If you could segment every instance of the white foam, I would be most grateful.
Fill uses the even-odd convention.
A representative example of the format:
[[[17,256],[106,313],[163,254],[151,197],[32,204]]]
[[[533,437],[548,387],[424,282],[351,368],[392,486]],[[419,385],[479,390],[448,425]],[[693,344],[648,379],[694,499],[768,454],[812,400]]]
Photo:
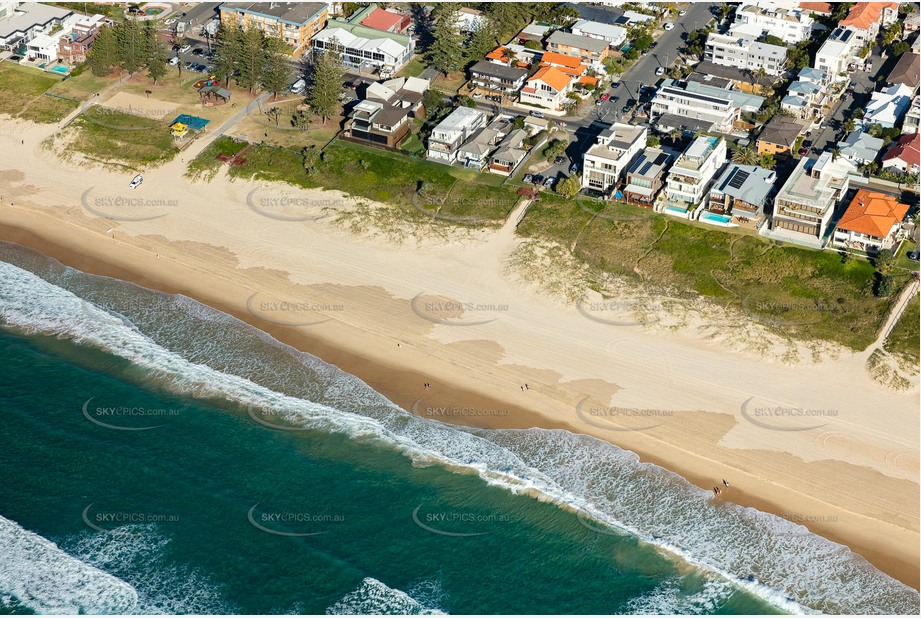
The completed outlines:
[[[67,554],[50,541],[21,527],[17,523],[0,516],[0,588],[5,596],[10,596],[23,606],[41,614],[124,614],[133,612],[137,606],[137,593],[130,585],[103,571],[87,564]],[[14,605],[9,598],[4,605]]]
[[[326,609],[326,615],[442,615],[446,613],[435,607],[428,607],[419,600],[400,590],[392,588],[373,578],[365,578],[357,588]]]
[[[866,613],[870,612],[917,613],[919,593],[882,573],[847,548],[806,532],[801,526],[758,511],[709,501],[709,495],[661,468],[639,462],[636,455],[591,437],[550,430],[496,431],[466,429],[414,417],[389,402],[357,379],[328,366],[324,369],[311,357],[311,370],[330,382],[320,387],[327,405],[273,390],[232,372],[254,375],[235,363],[259,364],[260,358],[227,359],[215,343],[208,350],[214,357],[190,349],[199,340],[184,332],[185,344],[173,344],[199,363],[158,344],[139,328],[85,303],[69,292],[17,267],[0,262],[0,319],[23,330],[72,338],[132,361],[174,392],[195,397],[222,398],[268,410],[292,423],[324,431],[334,431],[395,446],[420,465],[435,464],[476,473],[487,482],[553,502],[628,531],[702,569],[731,581],[783,609],[794,612]],[[179,299],[189,312],[226,325],[242,323],[187,299]],[[170,305],[170,323],[181,331],[175,315],[176,305]],[[261,341],[269,341],[268,335],[252,330]],[[277,344],[287,355],[296,353],[285,345]],[[217,364],[229,372],[221,372],[205,363]]]

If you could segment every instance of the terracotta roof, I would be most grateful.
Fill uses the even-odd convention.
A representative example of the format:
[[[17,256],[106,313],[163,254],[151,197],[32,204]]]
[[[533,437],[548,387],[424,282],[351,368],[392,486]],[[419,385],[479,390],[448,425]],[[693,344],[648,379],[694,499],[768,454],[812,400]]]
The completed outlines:
[[[551,65],[558,65],[574,69],[578,68],[582,64],[580,58],[565,55],[554,52],[546,52],[542,55],[541,62]]]
[[[832,7],[831,3],[825,2],[799,2],[799,8],[803,10],[813,12],[819,14],[830,14],[832,11]]]
[[[402,15],[394,13],[378,8],[373,11],[364,19],[360,23],[361,25],[378,30],[387,31],[393,31],[401,29],[399,26],[406,18]]]
[[[857,2],[850,9],[848,15],[845,19],[840,21],[838,25],[842,27],[850,26],[854,28],[864,30],[869,29],[872,24],[879,22],[884,9],[889,8],[898,9],[898,2]]]
[[[593,87],[597,86],[600,81],[600,79],[596,77],[588,76],[587,75],[579,78],[578,83],[583,84]]]
[[[921,165],[921,134],[916,133],[901,136],[894,146],[887,151],[883,158],[884,161],[898,159],[915,166]]]
[[[570,76],[555,67],[543,67],[536,72],[528,81],[529,83],[538,80],[542,81],[558,91],[562,91],[568,86],[571,81]]]
[[[908,205],[899,202],[893,197],[880,193],[868,191],[867,189],[860,189],[843,215],[838,225],[839,229],[856,232],[879,238],[885,238],[889,233],[893,225],[903,220],[909,209]]]
[[[486,55],[486,58],[490,60],[505,60],[504,52],[506,48],[504,46],[500,46]]]

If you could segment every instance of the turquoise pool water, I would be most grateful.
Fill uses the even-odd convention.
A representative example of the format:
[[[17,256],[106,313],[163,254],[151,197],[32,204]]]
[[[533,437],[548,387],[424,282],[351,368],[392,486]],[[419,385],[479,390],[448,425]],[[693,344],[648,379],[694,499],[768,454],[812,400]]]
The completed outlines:
[[[57,73],[61,74],[65,74],[69,73],[69,68],[63,65],[57,65],[51,69],[49,71]]]
[[[687,211],[684,209],[671,206],[665,206],[664,210],[674,214],[685,215],[687,214]]]
[[[731,220],[731,216],[725,215],[721,215],[707,212],[703,212],[700,217],[700,219],[705,221],[716,222],[724,224],[728,224]]]

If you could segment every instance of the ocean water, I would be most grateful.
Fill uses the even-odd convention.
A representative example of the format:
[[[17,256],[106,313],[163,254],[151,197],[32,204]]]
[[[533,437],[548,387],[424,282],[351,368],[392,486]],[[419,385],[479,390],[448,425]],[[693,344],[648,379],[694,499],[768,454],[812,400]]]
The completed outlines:
[[[412,416],[351,375],[283,344],[235,319],[182,296],[165,295],[121,281],[83,274],[17,245],[0,242],[0,406],[4,420],[0,446],[0,613],[587,613],[919,613],[919,593],[880,572],[854,553],[781,518],[713,500],[683,479],[602,441],[557,430],[468,430]]]

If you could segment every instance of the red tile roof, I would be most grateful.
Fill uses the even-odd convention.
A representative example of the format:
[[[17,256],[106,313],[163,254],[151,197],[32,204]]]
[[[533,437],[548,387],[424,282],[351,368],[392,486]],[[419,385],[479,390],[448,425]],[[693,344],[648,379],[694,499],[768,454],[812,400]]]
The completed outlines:
[[[401,25],[404,21],[409,19],[406,16],[394,13],[378,8],[373,11],[364,19],[360,23],[361,25],[378,30],[400,33],[406,27]]]
[[[580,59],[575,57],[565,55],[554,52],[546,52],[542,55],[541,62],[550,65],[557,65],[567,67],[572,69],[576,69],[582,64]]]
[[[864,30],[869,29],[872,24],[880,22],[881,17],[884,9],[889,8],[898,9],[898,2],[857,2],[850,9],[848,15],[845,19],[840,21],[838,25],[842,27],[849,26]]]
[[[571,81],[571,77],[554,67],[543,67],[536,72],[528,81],[529,82],[540,80],[549,85],[557,91],[562,91],[568,86]]]
[[[839,229],[860,233],[879,238],[886,238],[894,225],[903,220],[909,208],[907,204],[900,203],[894,197],[860,188],[838,224]]]
[[[896,159],[901,160],[910,165],[917,166],[921,165],[921,134],[916,133],[901,136],[894,146],[887,151],[883,158],[884,161]]]
[[[803,10],[813,12],[819,14],[830,14],[832,11],[832,7],[831,3],[825,2],[799,2],[799,8]]]

